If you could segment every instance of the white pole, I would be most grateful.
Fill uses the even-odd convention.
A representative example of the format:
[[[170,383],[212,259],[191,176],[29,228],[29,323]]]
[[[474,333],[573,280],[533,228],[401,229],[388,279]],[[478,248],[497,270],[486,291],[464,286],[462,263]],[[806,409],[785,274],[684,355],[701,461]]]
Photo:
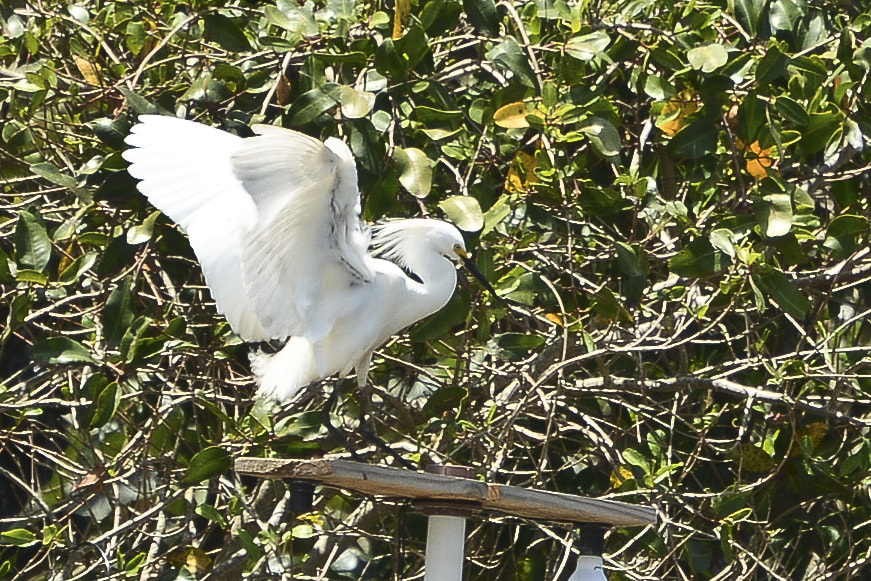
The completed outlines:
[[[431,515],[428,521],[428,525],[424,581],[462,581],[464,557],[465,525],[465,518],[453,516]]]
[[[597,555],[582,555],[578,558],[576,570],[568,581],[607,581],[603,568],[603,560],[601,556]]]

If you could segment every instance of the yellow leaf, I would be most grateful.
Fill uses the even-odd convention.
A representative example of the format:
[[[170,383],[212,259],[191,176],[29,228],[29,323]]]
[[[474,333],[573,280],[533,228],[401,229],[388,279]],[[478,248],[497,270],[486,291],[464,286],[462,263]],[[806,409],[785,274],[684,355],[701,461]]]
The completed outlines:
[[[771,155],[772,149],[770,148],[762,149],[758,141],[754,141],[747,149],[745,154],[747,158],[746,167],[748,173],[757,179],[761,180],[768,176],[767,168],[772,168],[773,162]],[[743,143],[737,143],[738,149],[743,149]]]
[[[171,552],[168,557],[169,562],[176,567],[184,567],[191,573],[195,575],[199,572],[204,572],[211,565],[212,560],[202,549],[194,547],[184,547]]]
[[[554,313],[549,313],[545,315],[546,319],[560,326],[564,326],[563,320],[560,314]]]
[[[795,438],[799,441],[805,437],[810,438],[812,445],[814,449],[820,445],[827,434],[829,429],[827,421],[817,421],[797,430]],[[797,444],[792,447],[789,456],[794,457],[801,454],[801,446]]]
[[[522,102],[515,102],[503,106],[494,113],[494,122],[499,126],[505,128],[525,128],[530,126],[526,119],[527,109],[526,104]]]
[[[395,4],[395,8],[392,39],[400,39],[411,14],[411,4],[410,0],[396,0]]]
[[[766,472],[770,470],[775,466],[775,462],[771,455],[760,446],[749,443],[745,443],[740,445],[732,452],[731,456],[732,460],[738,462],[743,469],[752,472]]]
[[[93,63],[77,55],[73,55],[74,62],[77,68],[86,82],[95,86],[102,86],[101,74],[102,70],[99,64]]]
[[[505,188],[510,193],[525,193],[529,191],[531,185],[537,183],[535,172],[538,166],[537,162],[534,156],[522,151],[518,151],[513,162],[506,175]]]
[[[615,467],[610,476],[610,483],[613,488],[617,488],[625,482],[634,478],[631,470],[624,466]]]
[[[677,133],[687,124],[686,117],[694,113],[698,110],[698,104],[696,95],[692,91],[686,90],[666,103],[660,115],[660,118],[668,118],[669,120],[656,125],[666,134],[673,136]]]

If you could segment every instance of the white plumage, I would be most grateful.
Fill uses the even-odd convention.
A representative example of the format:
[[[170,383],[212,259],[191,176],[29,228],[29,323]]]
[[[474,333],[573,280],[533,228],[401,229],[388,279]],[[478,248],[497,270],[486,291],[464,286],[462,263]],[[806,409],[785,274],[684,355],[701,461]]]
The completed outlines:
[[[300,133],[272,126],[254,125],[255,137],[243,138],[197,123],[164,116],[142,116],[125,141],[131,148],[124,152],[132,176],[140,180],[137,188],[157,207],[186,230],[219,311],[225,315],[234,331],[245,341],[288,340],[277,354],[252,353],[252,368],[259,382],[258,396],[286,400],[307,384],[337,372],[345,375],[355,368],[360,386],[364,385],[373,351],[401,329],[443,307],[454,291],[456,280],[455,260],[467,260],[463,238],[456,228],[438,220],[416,219],[390,221],[374,228],[371,242],[376,254],[370,254],[370,233],[360,220],[361,209],[354,158],[346,145],[334,137],[321,141]],[[407,275],[402,268],[412,272],[418,280]]]

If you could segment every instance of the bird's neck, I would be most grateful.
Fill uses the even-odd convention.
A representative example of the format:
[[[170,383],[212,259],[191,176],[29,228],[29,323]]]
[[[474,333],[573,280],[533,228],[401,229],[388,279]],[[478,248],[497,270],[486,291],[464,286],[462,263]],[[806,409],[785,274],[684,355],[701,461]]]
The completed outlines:
[[[456,287],[456,268],[454,264],[444,257],[439,256],[434,260],[432,256],[421,258],[414,256],[406,256],[406,267],[419,278],[419,282],[410,277],[406,281],[408,288],[416,294],[415,301],[418,309],[423,312],[425,304],[427,308],[425,316],[439,310],[448,302]]]

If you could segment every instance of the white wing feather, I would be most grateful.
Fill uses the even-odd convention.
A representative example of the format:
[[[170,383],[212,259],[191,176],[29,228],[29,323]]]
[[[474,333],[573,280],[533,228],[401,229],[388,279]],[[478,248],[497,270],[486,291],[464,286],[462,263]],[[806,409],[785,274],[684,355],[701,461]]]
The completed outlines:
[[[346,301],[348,286],[369,282],[373,276],[367,251],[368,235],[359,222],[360,204],[354,163],[348,148],[339,140],[328,140],[327,144],[299,133],[270,126],[255,126],[258,136],[245,139],[196,123],[168,117],[143,116],[126,141],[134,148],[125,152],[131,175],[142,180],[137,187],[155,205],[186,230],[218,307],[236,331],[246,342],[303,335],[315,340],[330,331],[336,319],[355,306]]]
[[[360,202],[354,161],[348,148],[340,140],[328,140],[327,144],[302,134],[270,126],[254,126],[259,136],[245,140],[232,159],[234,173],[257,205],[258,223],[244,236],[242,250],[242,273],[249,287],[251,305],[267,332],[273,337],[304,336],[314,341],[323,337],[351,305],[347,304],[350,286],[370,282],[373,277],[368,254],[368,236],[360,222]]]
[[[229,159],[242,141],[240,137],[206,126],[170,117],[144,115],[125,140],[132,148],[124,152],[123,157],[130,162],[129,173],[140,180],[138,188],[152,204],[181,226],[187,232],[193,249],[198,258],[218,309],[226,316],[235,332],[248,342],[268,339],[255,313],[249,308],[241,270],[241,235],[256,222],[256,206],[233,174]]]

